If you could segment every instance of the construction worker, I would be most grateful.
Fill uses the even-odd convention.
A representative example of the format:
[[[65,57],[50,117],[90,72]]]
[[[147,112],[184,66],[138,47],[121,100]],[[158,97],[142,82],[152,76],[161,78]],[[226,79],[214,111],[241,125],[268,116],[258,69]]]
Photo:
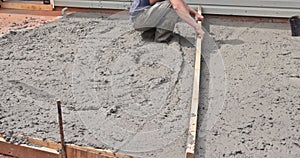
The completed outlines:
[[[157,42],[168,42],[172,37],[174,28],[177,21],[181,19],[193,27],[197,35],[198,36],[202,36],[205,34],[201,28],[197,23],[197,21],[201,21],[205,18],[189,6],[182,0],[134,0],[130,9],[130,18],[133,23],[134,29],[142,32],[142,37],[148,39],[152,39]]]

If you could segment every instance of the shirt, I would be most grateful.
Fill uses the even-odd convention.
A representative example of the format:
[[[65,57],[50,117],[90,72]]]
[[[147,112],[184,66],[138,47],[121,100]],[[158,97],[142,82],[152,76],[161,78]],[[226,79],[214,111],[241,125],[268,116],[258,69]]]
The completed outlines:
[[[139,13],[143,12],[143,10],[150,7],[151,6],[149,0],[134,0],[132,4],[129,12],[130,15],[130,19],[133,21],[139,14]]]

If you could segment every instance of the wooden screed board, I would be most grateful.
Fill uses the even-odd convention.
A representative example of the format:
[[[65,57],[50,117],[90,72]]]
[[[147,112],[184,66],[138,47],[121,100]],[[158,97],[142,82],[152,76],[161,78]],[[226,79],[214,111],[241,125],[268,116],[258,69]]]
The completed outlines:
[[[190,115],[190,120],[189,127],[187,145],[185,158],[194,158],[195,143],[196,139],[197,119],[198,112],[199,96],[200,76],[201,56],[201,49],[202,37],[197,37],[196,52],[195,60],[194,77],[193,89],[192,100]],[[201,16],[202,14],[201,5],[198,8],[198,12]],[[198,22],[201,28],[201,21]]]

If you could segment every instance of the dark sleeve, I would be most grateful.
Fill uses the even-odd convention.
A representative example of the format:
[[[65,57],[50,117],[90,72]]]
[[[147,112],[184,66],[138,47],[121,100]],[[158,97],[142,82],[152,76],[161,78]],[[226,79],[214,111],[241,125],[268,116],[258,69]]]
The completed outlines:
[[[150,1],[148,0],[139,0],[141,1],[140,4],[142,6],[149,6],[150,5]]]

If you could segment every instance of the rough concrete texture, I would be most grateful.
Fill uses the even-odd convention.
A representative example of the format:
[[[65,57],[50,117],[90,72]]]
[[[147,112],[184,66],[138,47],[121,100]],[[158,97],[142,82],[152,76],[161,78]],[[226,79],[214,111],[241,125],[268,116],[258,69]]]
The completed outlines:
[[[59,132],[57,122],[57,112],[55,103],[56,99],[61,99],[62,102],[66,142],[99,148],[111,149],[115,152],[119,152],[146,157],[184,157],[192,89],[194,57],[195,48],[187,46],[188,42],[177,36],[168,44],[162,44],[142,41],[139,33],[132,30],[129,20],[120,19],[106,18],[98,14],[79,14],[80,18],[76,14],[38,28],[21,32],[12,32],[0,38],[0,108],[0,129],[8,140],[15,140],[10,138],[18,134],[23,134],[29,136],[59,140]]]
[[[296,158],[300,157],[300,137],[299,133],[300,125],[300,48],[299,46],[300,38],[291,36],[290,27],[288,23],[266,23],[244,22],[234,22],[229,20],[213,19],[206,19],[205,26],[209,33],[206,39],[212,38],[218,48],[218,53],[222,54],[226,83],[222,86],[218,86],[220,91],[224,90],[224,100],[215,105],[210,103],[214,100],[218,99],[211,95],[215,85],[209,83],[214,78],[211,76],[212,71],[208,70],[206,63],[211,61],[207,61],[203,62],[201,89],[201,98],[199,122],[201,131],[199,130],[198,136],[197,155],[208,158],[217,157],[240,158],[253,157],[257,158],[261,157],[278,158]],[[216,54],[205,50],[203,54],[209,56]],[[223,64],[217,63],[220,69]]]
[[[194,48],[187,48],[188,42],[176,39],[169,44],[157,44],[141,41],[139,34],[133,31],[127,20],[112,20],[82,16],[81,18],[73,18],[63,19],[34,30],[6,35],[0,41],[1,97],[0,128],[7,138],[19,142],[23,140],[11,136],[21,133],[31,136],[58,140],[58,132],[56,117],[55,99],[62,98],[66,138],[67,142],[109,149],[145,157],[183,157],[186,135],[193,69]],[[300,57],[299,38],[291,37],[289,24],[271,23],[239,22],[217,19],[205,19],[205,26],[207,31],[202,48],[202,65],[198,136],[197,140],[196,157],[263,157],[278,158],[287,157],[296,158],[300,156],[300,140],[299,136],[300,122],[300,87]],[[181,24],[177,30],[189,40],[193,39],[191,28],[186,30],[187,25]]]

